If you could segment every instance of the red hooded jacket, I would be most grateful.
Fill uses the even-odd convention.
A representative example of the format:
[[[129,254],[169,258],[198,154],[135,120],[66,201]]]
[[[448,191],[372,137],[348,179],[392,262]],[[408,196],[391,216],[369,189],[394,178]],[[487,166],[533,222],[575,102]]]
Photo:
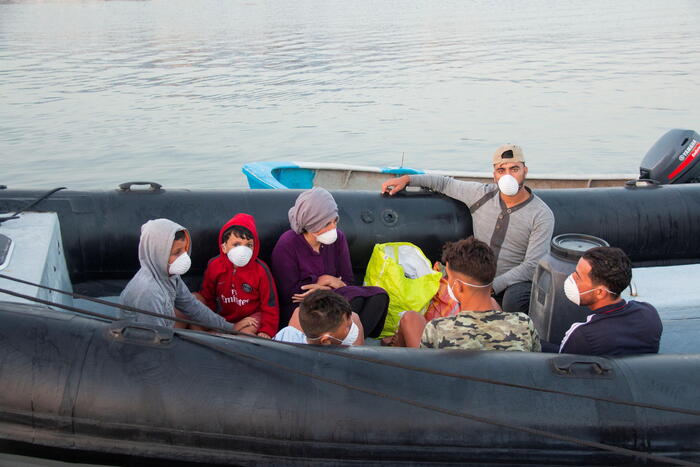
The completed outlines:
[[[262,312],[262,317],[259,324],[258,331],[274,336],[278,330],[279,318],[279,306],[277,293],[273,277],[267,265],[258,257],[260,244],[253,216],[241,213],[233,217],[221,228],[218,239],[220,255],[210,260],[204,275],[200,293],[208,307],[222,316],[228,321],[234,323],[256,312]],[[222,251],[223,235],[226,230],[235,225],[244,227],[252,232],[254,240],[253,254],[247,265],[237,268]]]

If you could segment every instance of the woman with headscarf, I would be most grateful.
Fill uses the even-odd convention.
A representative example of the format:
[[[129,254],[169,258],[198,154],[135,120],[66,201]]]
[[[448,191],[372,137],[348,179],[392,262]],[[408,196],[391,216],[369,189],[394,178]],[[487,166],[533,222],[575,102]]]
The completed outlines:
[[[388,296],[382,288],[357,286],[352,285],[354,279],[347,240],[343,232],[337,228],[338,218],[338,208],[331,194],[325,189],[316,187],[300,194],[288,213],[291,229],[282,234],[272,252],[271,265],[278,287],[280,307],[280,327],[286,326],[299,302],[314,289],[331,289],[348,300],[353,310],[359,317],[363,326],[365,336],[376,337],[381,333],[383,327],[389,301]]]

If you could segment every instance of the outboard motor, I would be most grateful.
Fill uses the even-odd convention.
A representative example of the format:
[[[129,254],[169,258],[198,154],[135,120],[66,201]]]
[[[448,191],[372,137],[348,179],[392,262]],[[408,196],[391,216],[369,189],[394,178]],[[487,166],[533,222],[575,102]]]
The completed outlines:
[[[581,234],[561,234],[552,239],[550,253],[539,261],[533,280],[529,314],[541,339],[554,344],[559,344],[567,331],[574,322],[583,322],[591,312],[588,308],[576,305],[566,298],[564,291],[564,282],[569,275],[574,272],[579,259],[586,251],[594,247],[609,246],[607,242],[597,237]]]
[[[650,179],[662,184],[693,183],[700,181],[700,134],[692,130],[674,129],[664,134],[650,149],[645,156],[640,167],[640,179]]]

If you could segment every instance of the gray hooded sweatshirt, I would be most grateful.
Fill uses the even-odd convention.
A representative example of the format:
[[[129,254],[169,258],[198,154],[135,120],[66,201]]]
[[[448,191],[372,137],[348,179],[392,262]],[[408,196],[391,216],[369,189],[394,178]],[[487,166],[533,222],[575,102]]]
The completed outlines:
[[[190,319],[206,326],[214,326],[233,330],[233,325],[212,311],[193,296],[179,275],[168,275],[168,261],[176,232],[181,231],[187,232],[185,228],[167,219],[157,219],[146,222],[142,227],[138,253],[141,268],[127,285],[120,297],[121,304],[174,317],[174,308],[181,310]],[[167,327],[174,327],[174,321],[133,312],[122,311],[123,317],[136,322]],[[188,233],[188,255],[191,248]]]

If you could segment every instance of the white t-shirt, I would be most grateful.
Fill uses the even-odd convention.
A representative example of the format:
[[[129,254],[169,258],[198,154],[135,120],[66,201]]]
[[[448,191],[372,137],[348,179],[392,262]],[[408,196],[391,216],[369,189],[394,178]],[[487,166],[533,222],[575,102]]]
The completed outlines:
[[[277,341],[306,344],[308,343],[306,337],[304,333],[298,329],[292,326],[287,326],[279,331],[274,337],[273,339]]]

